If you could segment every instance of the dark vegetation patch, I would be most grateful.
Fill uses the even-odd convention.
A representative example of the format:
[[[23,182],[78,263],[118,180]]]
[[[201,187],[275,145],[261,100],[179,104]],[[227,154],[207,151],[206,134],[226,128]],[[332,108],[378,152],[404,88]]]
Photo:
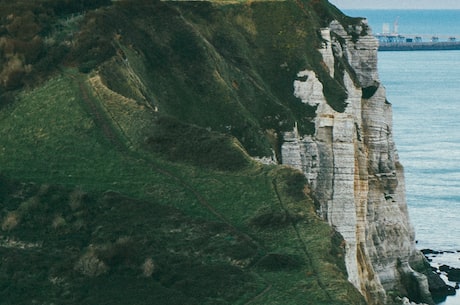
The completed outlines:
[[[300,258],[290,254],[276,253],[268,253],[259,260],[256,264],[257,267],[260,268],[271,271],[277,271],[294,269],[301,268],[302,262]]]
[[[249,165],[249,159],[237,142],[234,138],[223,134],[210,131],[200,127],[182,123],[175,119],[168,117],[159,117],[153,126],[151,134],[146,140],[147,148],[151,151],[162,154],[173,161],[179,162],[184,161],[197,166],[202,166],[219,170],[237,170]]]
[[[111,4],[111,0],[101,0],[93,1],[88,0],[80,1],[44,0],[40,1],[1,1],[0,20],[0,96],[4,96],[5,92],[15,90],[25,86],[33,87],[51,74],[56,71],[57,65],[63,61],[72,48],[71,43],[74,34],[77,30],[74,25],[80,14],[93,9]],[[102,49],[99,53],[106,52],[105,42],[97,41],[98,46]],[[75,48],[85,47],[78,41]],[[103,58],[100,53],[94,60]]]
[[[343,77],[340,79],[332,78],[327,71],[328,70],[320,70],[319,77],[320,80],[323,85],[323,92],[326,99],[328,103],[335,111],[342,112],[344,111],[347,105],[346,99],[348,98],[348,94],[343,84]]]
[[[378,89],[379,87],[378,83],[377,85],[367,87],[363,88],[362,89],[362,96],[364,99],[368,99],[372,97]]]
[[[78,31],[73,38],[73,46],[67,60],[69,63],[77,65],[80,71],[85,73],[89,72],[103,62],[111,57],[115,54],[115,49],[112,41],[117,30],[111,20],[103,12],[97,11],[85,14],[83,22]]]
[[[304,218],[300,215],[294,215],[286,211],[278,210],[274,210],[270,211],[264,211],[250,219],[249,224],[257,228],[264,229],[270,228],[275,229],[286,228],[284,227],[290,226]]]
[[[138,304],[152,304],[161,299],[161,304],[232,304],[235,299],[258,285],[252,275],[240,267],[229,264],[230,260],[253,259],[258,252],[258,246],[239,236],[225,224],[192,218],[173,208],[156,203],[131,199],[114,192],[102,194],[89,194],[79,189],[67,189],[59,186],[16,183],[0,176],[0,199],[4,204],[0,213],[2,229],[9,237],[0,239],[0,250],[2,257],[0,268],[0,298],[12,304],[36,301],[43,302],[98,304],[102,301],[114,304],[125,304],[134,300]]]
[[[240,288],[246,288],[243,282],[248,282],[252,280],[252,276],[244,272],[240,268],[225,264],[220,264],[198,265],[184,264],[177,266],[176,270],[180,270],[181,274],[188,274],[187,278],[183,279],[174,278],[177,274],[173,274],[173,278],[164,281],[165,286],[182,292],[186,295],[202,300],[211,299],[222,299],[222,302],[227,299],[232,299],[234,296],[245,292]]]
[[[344,258],[345,256],[345,242],[342,235],[337,231],[336,230],[332,230],[331,235],[331,249],[330,253],[331,261],[345,274],[347,274],[347,271]]]
[[[306,194],[308,182],[305,176],[302,172],[295,170],[285,170],[287,171],[282,171],[280,176],[281,178],[281,184],[282,190],[289,196],[295,200],[301,200],[306,198]]]

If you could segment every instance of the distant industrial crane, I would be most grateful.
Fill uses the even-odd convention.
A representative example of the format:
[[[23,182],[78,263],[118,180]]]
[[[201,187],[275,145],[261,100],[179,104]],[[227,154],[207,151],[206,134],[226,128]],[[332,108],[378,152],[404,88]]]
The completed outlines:
[[[393,34],[398,34],[399,30],[399,15],[395,20],[393,26]]]
[[[395,20],[393,24],[393,31],[391,31],[389,23],[384,23],[382,29],[382,33],[385,35],[390,35],[388,34],[394,35],[398,35],[399,29],[399,15]]]

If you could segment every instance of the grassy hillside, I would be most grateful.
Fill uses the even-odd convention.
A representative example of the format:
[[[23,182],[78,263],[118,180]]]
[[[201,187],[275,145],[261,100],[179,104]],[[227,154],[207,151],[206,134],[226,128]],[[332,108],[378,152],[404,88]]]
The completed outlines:
[[[286,168],[262,166],[249,161],[240,150],[236,150],[246,162],[241,168],[228,171],[171,162],[147,151],[130,149],[119,133],[112,138],[104,128],[117,132],[110,117],[99,118],[84,99],[93,99],[100,115],[104,114],[103,103],[93,96],[85,97],[85,75],[68,73],[51,80],[38,89],[22,94],[17,102],[2,110],[0,118],[2,143],[0,161],[4,175],[30,182],[20,183],[2,177],[0,190],[2,229],[1,251],[4,258],[1,286],[2,299],[14,304],[24,300],[46,303],[55,301],[66,304],[100,304],[102,299],[117,304],[184,304],[246,304],[253,299],[252,304],[300,304],[307,296],[318,304],[351,304],[361,299],[347,282],[341,259],[340,241],[330,227],[315,217],[313,202],[303,194],[305,181],[301,174]],[[153,270],[147,272],[144,265],[151,261]],[[23,290],[31,291],[24,297]]]
[[[317,68],[315,45],[317,39],[315,29],[323,17],[317,15],[319,1],[304,2],[301,11],[297,2],[260,2],[224,5],[220,3],[156,3],[145,1],[122,1],[97,9],[87,6],[85,14],[69,15],[50,14],[52,24],[63,24],[49,32],[54,41],[47,44],[51,55],[56,48],[67,48],[62,56],[52,57],[59,63],[42,73],[37,62],[49,59],[46,54],[34,62],[26,78],[35,82],[18,82],[0,92],[14,98],[0,108],[0,253],[0,298],[3,304],[363,304],[363,299],[346,279],[341,237],[316,216],[314,202],[308,195],[308,187],[302,174],[289,168],[263,165],[252,160],[249,155],[268,155],[277,149],[280,131],[291,128],[298,119],[305,133],[312,129],[307,119],[314,111],[292,98],[291,85],[297,71],[306,67]]]

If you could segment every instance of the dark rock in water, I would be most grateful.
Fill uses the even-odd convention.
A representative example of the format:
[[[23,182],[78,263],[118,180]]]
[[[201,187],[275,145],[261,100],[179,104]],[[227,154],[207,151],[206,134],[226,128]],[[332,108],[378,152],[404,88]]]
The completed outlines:
[[[448,277],[448,280],[454,282],[460,282],[460,268],[454,268],[447,265],[441,265],[439,268],[439,270],[446,273]]]
[[[458,282],[460,282],[460,269],[458,268],[452,268],[448,273],[447,272],[448,276],[449,281]]]
[[[431,254],[432,254],[433,250],[431,249],[423,249],[421,250],[420,250],[424,255]]]
[[[456,294],[455,288],[451,286],[446,284],[436,273],[432,272],[433,273],[427,274],[427,276],[429,285],[429,289],[433,296],[437,299],[447,296],[454,295]]]
[[[422,249],[421,251],[425,256],[431,254],[440,254],[444,253],[442,251],[438,251],[430,249]]]
[[[449,285],[446,285],[447,289],[447,295],[456,295],[456,291],[455,288]]]
[[[447,273],[451,267],[447,265],[444,264],[440,266],[439,269],[439,270]]]

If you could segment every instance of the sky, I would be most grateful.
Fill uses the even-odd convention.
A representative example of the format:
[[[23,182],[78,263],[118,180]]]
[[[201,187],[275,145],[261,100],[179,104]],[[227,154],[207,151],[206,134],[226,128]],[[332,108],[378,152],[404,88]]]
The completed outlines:
[[[329,0],[329,2],[333,4],[339,8],[344,10],[349,9],[460,9],[460,0]]]

